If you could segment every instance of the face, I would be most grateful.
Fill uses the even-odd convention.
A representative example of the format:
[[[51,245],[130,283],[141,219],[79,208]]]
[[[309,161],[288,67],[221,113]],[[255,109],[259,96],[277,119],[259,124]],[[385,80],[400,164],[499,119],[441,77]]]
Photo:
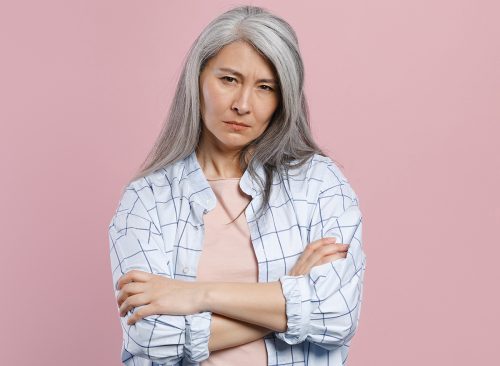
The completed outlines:
[[[270,120],[278,105],[280,96],[278,81],[271,64],[250,45],[243,42],[236,42],[226,46],[206,64],[200,75],[200,92],[201,114],[203,122],[201,147],[208,148],[214,147],[226,151],[238,151],[246,144],[260,136],[269,124]],[[248,126],[236,126],[229,121],[239,122]]]

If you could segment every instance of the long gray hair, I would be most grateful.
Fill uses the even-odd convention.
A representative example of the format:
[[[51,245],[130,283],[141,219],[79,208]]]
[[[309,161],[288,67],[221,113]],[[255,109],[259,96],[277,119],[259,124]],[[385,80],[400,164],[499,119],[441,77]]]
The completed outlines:
[[[273,65],[278,80],[280,100],[267,128],[261,135],[243,147],[239,156],[239,161],[242,172],[246,169],[263,190],[263,202],[257,213],[262,214],[269,201],[273,173],[288,173],[289,168],[303,166],[314,153],[326,156],[313,140],[310,130],[308,106],[303,88],[304,84],[304,69],[296,34],[292,28],[286,21],[263,8],[255,6],[238,6],[222,14],[209,23],[197,38],[188,52],[185,62],[166,121],[152,149],[131,181],[141,178],[169,164],[185,158],[196,149],[200,140],[203,125],[200,114],[199,77],[206,63],[228,44],[239,41],[246,42]],[[265,168],[265,182],[258,178],[254,165],[258,161]]]

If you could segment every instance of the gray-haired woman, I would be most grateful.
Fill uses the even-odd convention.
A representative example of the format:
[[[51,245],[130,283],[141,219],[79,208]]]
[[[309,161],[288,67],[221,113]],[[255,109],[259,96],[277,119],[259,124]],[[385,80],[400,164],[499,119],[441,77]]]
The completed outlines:
[[[321,151],[311,136],[304,86],[304,71],[296,34],[287,22],[258,6],[240,6],[227,11],[212,21],[198,37],[189,51],[164,128],[140,171],[126,186],[109,228],[111,266],[123,332],[122,363],[129,365],[304,365],[345,365],[350,344],[359,322],[366,258],[362,245],[362,217],[357,196],[336,163]]]

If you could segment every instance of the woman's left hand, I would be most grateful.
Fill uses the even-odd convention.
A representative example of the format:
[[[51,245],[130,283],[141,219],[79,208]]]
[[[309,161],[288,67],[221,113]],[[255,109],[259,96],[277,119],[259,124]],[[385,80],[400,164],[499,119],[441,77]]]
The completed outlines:
[[[120,316],[125,316],[131,309],[142,305],[146,305],[134,312],[128,320],[128,324],[130,325],[147,316],[155,314],[184,315],[193,314],[202,311],[201,306],[203,295],[199,284],[192,282],[176,280],[142,271],[137,270],[133,270],[128,272],[119,279],[117,286],[120,291],[117,297],[117,302],[120,309]]]

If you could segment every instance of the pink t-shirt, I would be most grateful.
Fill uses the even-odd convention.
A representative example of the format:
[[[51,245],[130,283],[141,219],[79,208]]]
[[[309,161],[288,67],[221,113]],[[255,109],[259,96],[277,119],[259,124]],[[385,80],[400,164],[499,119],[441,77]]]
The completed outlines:
[[[244,212],[233,223],[226,225],[238,215],[250,201],[251,197],[244,193],[239,186],[240,178],[227,178],[223,179],[207,179],[217,198],[216,208],[204,215],[205,234],[203,248],[198,267],[197,281],[222,282],[258,282],[258,269],[257,262],[251,241],[248,226]],[[235,365],[242,366],[267,366],[267,352],[263,338],[243,345],[210,352],[209,358],[201,363],[202,366],[231,366]]]

